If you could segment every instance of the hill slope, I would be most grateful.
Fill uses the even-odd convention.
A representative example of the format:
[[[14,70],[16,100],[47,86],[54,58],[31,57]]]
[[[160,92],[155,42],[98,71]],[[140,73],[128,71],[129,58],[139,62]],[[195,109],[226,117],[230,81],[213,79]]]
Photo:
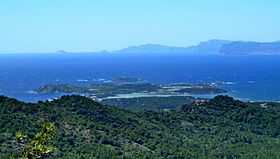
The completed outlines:
[[[279,104],[269,103],[266,105],[243,103],[226,96],[219,96],[213,99],[208,102],[185,105],[179,111],[163,112],[156,113],[151,111],[140,113],[136,113],[112,107],[104,106],[87,98],[78,96],[65,96],[60,99],[50,102],[40,102],[36,104],[29,104],[5,97],[0,97],[0,158],[7,158],[11,155],[17,155],[17,150],[15,142],[15,132],[20,130],[29,136],[33,136],[44,122],[50,122],[55,124],[56,130],[56,136],[52,142],[58,149],[53,155],[53,158],[144,158],[280,158],[280,108]]]

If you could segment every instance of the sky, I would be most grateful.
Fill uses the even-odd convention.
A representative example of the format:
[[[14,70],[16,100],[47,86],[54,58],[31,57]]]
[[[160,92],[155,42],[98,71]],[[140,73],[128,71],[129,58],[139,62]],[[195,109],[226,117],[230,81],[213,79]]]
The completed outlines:
[[[194,45],[202,41],[213,39],[241,40],[250,41],[276,41],[280,40],[280,9],[280,0],[2,0],[0,6],[0,53],[15,52],[54,52],[58,50],[64,50],[73,52],[86,51],[115,50],[126,47],[149,43],[176,46],[187,46]]]

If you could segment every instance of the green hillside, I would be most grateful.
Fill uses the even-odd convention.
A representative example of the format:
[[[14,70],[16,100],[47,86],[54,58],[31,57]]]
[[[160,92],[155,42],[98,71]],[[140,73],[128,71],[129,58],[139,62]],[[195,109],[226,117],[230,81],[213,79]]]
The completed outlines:
[[[95,102],[85,97],[77,96],[65,96],[57,100],[50,102],[40,102],[36,104],[25,103],[9,98],[0,96],[0,158],[19,158],[22,154],[22,149],[16,139],[16,131],[26,135],[26,138],[31,138],[40,131],[43,123],[52,123],[55,128],[55,135],[46,143],[56,148],[50,155],[44,158],[79,159],[95,158],[100,159],[120,158],[124,159],[145,158],[180,159],[197,158],[202,159],[215,158],[228,159],[243,158],[250,159],[254,158],[261,159],[271,158],[280,159],[280,104],[274,103],[261,104],[259,103],[245,103],[238,101],[226,96],[218,96],[206,103],[184,105],[180,110],[164,112],[157,112],[149,111],[137,113],[113,107],[105,106]]]

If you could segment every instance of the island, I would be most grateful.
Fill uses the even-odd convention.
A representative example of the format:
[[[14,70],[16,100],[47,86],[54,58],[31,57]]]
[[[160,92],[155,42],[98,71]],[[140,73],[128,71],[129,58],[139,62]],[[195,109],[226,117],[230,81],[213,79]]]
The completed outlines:
[[[180,106],[186,104],[193,102],[198,99],[200,95],[215,95],[224,94],[228,92],[214,84],[206,83],[199,84],[185,83],[175,83],[159,84],[151,83],[147,81],[136,78],[125,77],[121,77],[110,80],[105,80],[97,82],[80,85],[70,84],[50,84],[42,86],[34,90],[36,92],[39,94],[56,94],[54,93],[63,94],[73,94],[87,96],[93,100],[110,106],[114,106],[136,111],[143,110],[155,110],[153,111],[176,109]]]
[[[182,96],[191,95],[220,94],[227,93],[227,91],[221,88],[214,84],[203,83],[203,84],[179,83],[158,84],[152,83],[142,80],[135,78],[127,78],[121,77],[123,78],[119,78],[111,80],[106,80],[106,82],[90,83],[85,85],[63,84],[50,84],[42,86],[34,90],[36,92],[40,94],[64,93],[67,94],[82,94],[100,99],[100,100],[108,98],[129,97],[140,97],[163,96]]]

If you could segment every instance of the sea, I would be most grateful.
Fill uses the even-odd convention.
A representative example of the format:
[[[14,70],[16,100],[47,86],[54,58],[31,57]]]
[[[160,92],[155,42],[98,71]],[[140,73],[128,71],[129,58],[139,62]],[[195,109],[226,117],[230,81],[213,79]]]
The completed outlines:
[[[46,53],[42,54],[30,53],[26,53],[16,54],[9,53],[5,54],[0,54],[0,94],[28,102],[36,102],[40,100],[46,100],[58,97],[64,94],[36,94],[33,90],[43,85],[64,83],[73,84],[87,84],[99,81],[104,81],[119,77],[133,77],[142,79],[154,83],[162,84],[167,83],[214,83],[227,90],[229,95],[244,101],[280,101],[280,56],[253,55],[249,56],[202,55],[170,54],[142,54],[100,53]]]

